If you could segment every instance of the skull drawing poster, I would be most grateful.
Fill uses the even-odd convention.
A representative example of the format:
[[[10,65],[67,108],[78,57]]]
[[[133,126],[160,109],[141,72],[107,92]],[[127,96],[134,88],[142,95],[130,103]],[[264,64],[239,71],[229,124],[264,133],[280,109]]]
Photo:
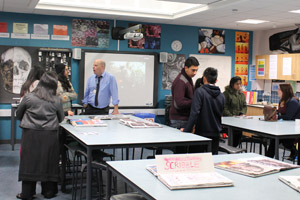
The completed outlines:
[[[0,53],[1,57],[0,68],[0,103],[11,103],[16,102],[12,99],[20,96],[20,91],[23,84],[26,80],[33,63],[37,63],[37,51],[38,51],[36,47],[20,47],[4,46],[0,46]]]

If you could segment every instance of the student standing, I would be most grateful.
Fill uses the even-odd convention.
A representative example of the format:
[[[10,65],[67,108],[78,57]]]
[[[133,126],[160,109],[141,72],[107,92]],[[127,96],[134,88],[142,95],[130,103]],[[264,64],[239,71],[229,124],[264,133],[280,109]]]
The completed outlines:
[[[21,98],[23,98],[25,94],[33,91],[36,87],[39,82],[39,81],[41,77],[44,73],[46,71],[42,67],[38,65],[34,65],[32,69],[30,71],[28,75],[26,80],[23,85],[22,85],[20,94]]]
[[[65,113],[65,116],[72,116],[75,114],[71,111],[72,101],[77,99],[77,94],[74,89],[69,79],[69,69],[67,65],[61,64],[56,64],[55,67],[56,72],[58,76],[58,81],[57,94],[60,98],[62,103],[63,109]]]
[[[20,126],[22,129],[22,140],[21,142],[22,148],[19,171],[19,181],[22,181],[22,192],[16,196],[20,199],[32,199],[36,192],[36,182],[41,180],[42,194],[46,198],[51,198],[55,196],[58,191],[57,187],[57,183],[59,180],[59,148],[58,131],[59,123],[63,120],[64,115],[61,103],[59,97],[56,96],[57,84],[57,77],[55,73],[49,72],[45,72],[41,78],[35,90],[31,93],[27,93],[24,97],[17,110],[16,115],[19,120],[21,120]]]
[[[242,81],[240,77],[236,76],[231,78],[229,86],[226,86],[225,89],[224,94],[223,92],[225,99],[225,105],[224,109],[223,116],[236,116],[245,115],[247,111],[247,106],[244,93],[242,92],[241,87]],[[242,131],[236,130],[234,130],[233,135],[233,146],[236,147],[239,145],[241,137],[242,137]]]
[[[114,105],[114,109],[112,114],[119,114],[118,107],[119,102],[118,95],[118,89],[116,80],[114,76],[106,72],[105,71],[106,64],[104,60],[98,59],[94,61],[93,70],[95,74],[89,77],[85,91],[84,97],[83,101],[85,109],[85,115],[107,115],[109,112],[109,105],[112,97],[112,104]]]
[[[212,139],[212,153],[217,155],[219,144],[219,135],[222,129],[221,124],[221,118],[223,113],[225,101],[224,95],[221,92],[219,87],[214,85],[217,81],[218,73],[216,69],[210,67],[204,70],[203,79],[204,85],[196,90],[193,98],[191,110],[189,118],[186,127],[180,130],[186,132],[191,132],[195,124],[195,134],[206,137]],[[200,146],[190,146],[190,153],[200,152],[204,149]]]
[[[171,91],[172,95],[172,99],[171,104],[169,115],[170,119],[170,126],[174,127],[179,129],[185,127],[186,124],[188,120],[192,103],[192,99],[194,94],[194,87],[192,79],[197,73],[199,64],[198,60],[194,57],[189,57],[186,61],[184,67],[175,79],[172,84]]]
[[[291,120],[300,119],[300,105],[297,97],[294,95],[292,87],[290,84],[280,84],[278,88],[278,96],[280,99],[278,111],[278,119],[289,120]],[[294,160],[296,156],[297,151],[294,144],[294,139],[283,139],[279,142],[283,144],[283,146],[291,151],[291,153],[289,157],[290,160]],[[267,156],[273,158],[275,154],[275,140],[272,139],[270,143],[269,147],[267,151]]]

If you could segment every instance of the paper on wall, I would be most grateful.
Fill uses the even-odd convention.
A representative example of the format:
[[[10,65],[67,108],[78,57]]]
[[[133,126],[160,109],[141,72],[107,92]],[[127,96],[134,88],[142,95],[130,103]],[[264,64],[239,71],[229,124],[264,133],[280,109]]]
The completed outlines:
[[[300,92],[300,82],[297,82],[296,85],[296,92]]]
[[[292,69],[291,71],[292,65],[292,58],[290,57],[285,57],[287,58],[283,58],[283,68],[282,75],[290,75],[288,76],[292,75],[291,73]]]
[[[277,79],[277,57],[278,59],[277,55],[270,55],[269,58],[269,79]]]
[[[252,81],[251,86],[251,90],[255,90],[259,91],[260,90],[264,90],[264,80],[258,79],[254,81]]]
[[[265,80],[264,87],[264,94],[268,96],[271,96],[272,80]]]

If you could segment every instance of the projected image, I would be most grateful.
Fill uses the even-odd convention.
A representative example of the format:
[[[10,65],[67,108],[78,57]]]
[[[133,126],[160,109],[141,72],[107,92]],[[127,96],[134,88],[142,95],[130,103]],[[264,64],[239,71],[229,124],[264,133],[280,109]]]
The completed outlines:
[[[127,62],[117,61],[113,61],[109,63],[108,67],[110,72],[111,73],[115,76],[118,81],[118,86],[121,90],[127,88],[125,87],[132,88],[132,90],[139,88],[144,88],[145,86],[146,62]]]

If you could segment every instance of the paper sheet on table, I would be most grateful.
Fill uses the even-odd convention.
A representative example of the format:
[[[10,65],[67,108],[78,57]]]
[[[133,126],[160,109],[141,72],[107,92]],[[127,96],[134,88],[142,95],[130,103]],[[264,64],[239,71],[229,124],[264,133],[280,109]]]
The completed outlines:
[[[292,58],[290,57],[285,57],[287,58],[283,58],[283,68],[282,75],[291,75],[292,62]]]

